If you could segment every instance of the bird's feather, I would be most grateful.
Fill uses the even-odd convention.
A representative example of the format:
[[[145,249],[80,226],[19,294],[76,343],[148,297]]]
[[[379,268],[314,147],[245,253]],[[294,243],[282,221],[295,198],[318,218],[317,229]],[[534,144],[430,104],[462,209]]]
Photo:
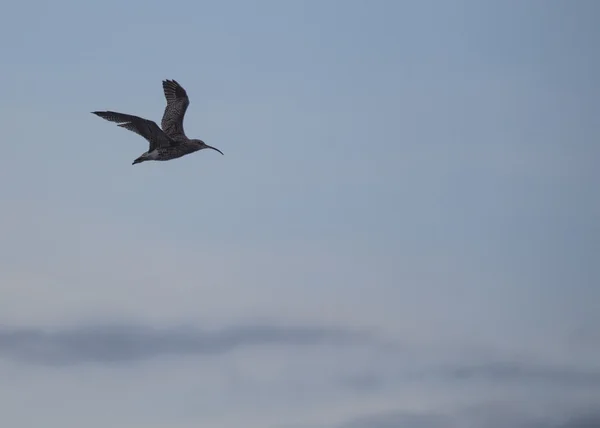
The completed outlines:
[[[164,80],[162,83],[164,94],[167,102],[162,119],[161,124],[162,129],[166,135],[173,139],[177,140],[186,138],[183,126],[183,122],[186,111],[189,105],[189,99],[185,90],[179,83],[174,80]]]
[[[96,111],[92,113],[106,120],[117,123],[119,126],[136,133],[146,139],[149,143],[149,152],[157,148],[168,147],[176,144],[177,143],[167,136],[154,121],[148,120],[137,116],[110,111]]]

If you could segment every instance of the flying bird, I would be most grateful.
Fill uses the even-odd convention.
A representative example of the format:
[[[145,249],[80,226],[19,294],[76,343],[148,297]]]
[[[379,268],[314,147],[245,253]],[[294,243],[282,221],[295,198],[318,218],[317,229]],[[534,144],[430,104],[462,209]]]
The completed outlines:
[[[184,116],[189,105],[189,98],[184,88],[176,80],[163,80],[162,85],[167,104],[165,108],[160,127],[153,121],[136,116],[112,111],[95,111],[91,113],[112,122],[116,122],[119,126],[136,133],[146,139],[149,143],[149,150],[134,160],[132,165],[150,160],[163,161],[174,159],[204,149],[213,149],[224,155],[219,149],[208,145],[199,139],[189,139],[185,134],[183,126]]]

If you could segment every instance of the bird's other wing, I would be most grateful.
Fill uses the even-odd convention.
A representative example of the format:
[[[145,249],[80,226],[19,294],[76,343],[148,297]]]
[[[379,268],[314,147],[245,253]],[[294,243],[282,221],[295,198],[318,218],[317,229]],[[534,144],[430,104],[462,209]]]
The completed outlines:
[[[156,148],[167,147],[176,143],[166,135],[158,126],[154,121],[148,120],[137,116],[110,111],[96,111],[92,113],[106,120],[117,123],[119,126],[136,133],[146,139],[150,143],[149,152]]]
[[[184,116],[189,105],[189,99],[185,90],[179,83],[174,80],[164,80],[162,83],[164,94],[167,102],[161,122],[161,126],[166,135],[174,139],[178,139],[185,138],[185,134],[183,124]]]

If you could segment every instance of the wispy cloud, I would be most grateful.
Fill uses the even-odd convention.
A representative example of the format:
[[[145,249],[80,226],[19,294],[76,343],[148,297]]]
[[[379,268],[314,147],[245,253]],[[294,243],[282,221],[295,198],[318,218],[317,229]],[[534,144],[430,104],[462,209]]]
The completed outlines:
[[[389,361],[382,366],[364,368],[364,370],[345,375],[337,380],[341,388],[363,393],[368,393],[408,383],[417,384],[421,382],[443,382],[455,385],[481,383],[498,385],[524,385],[557,388],[562,389],[568,388],[600,390],[600,370],[594,367],[584,366],[571,366],[550,364],[544,361],[521,361],[517,360],[487,361],[481,359],[477,362],[456,360],[449,362],[449,356],[441,353],[433,361],[429,352],[422,351],[421,355],[430,361],[411,365],[401,361],[397,362]]]
[[[600,413],[590,413],[587,414],[576,416],[558,425],[557,428],[595,428],[600,427]]]
[[[137,361],[168,354],[183,355],[223,354],[242,347],[273,345],[278,346],[310,346],[326,344],[354,343],[369,339],[369,335],[361,332],[327,327],[260,325],[241,325],[212,331],[186,327],[163,329],[134,325],[99,325],[86,326],[50,331],[39,328],[28,328],[8,327],[0,328],[0,357],[37,364],[75,364],[89,362],[105,363]]]
[[[565,386],[574,384],[581,385],[600,386],[600,371],[577,369],[561,366],[554,366],[543,364],[533,364],[515,361],[510,362],[495,362],[460,366],[446,369],[446,375],[457,380],[482,379],[497,381],[512,381],[545,382],[558,383]]]
[[[446,427],[450,428],[448,418],[440,415],[430,414],[404,413],[387,413],[389,414],[373,415],[360,417],[339,426],[339,428],[396,428],[400,427],[423,428],[431,428]]]
[[[517,407],[498,404],[473,406],[456,412],[444,413],[420,413],[398,412],[385,412],[358,417],[338,425],[338,428],[396,428],[400,427],[421,428],[456,428],[468,426],[483,428],[503,428],[509,426],[515,428],[596,428],[600,426],[600,412],[574,409],[561,416],[554,414],[550,409],[545,416],[537,415]]]

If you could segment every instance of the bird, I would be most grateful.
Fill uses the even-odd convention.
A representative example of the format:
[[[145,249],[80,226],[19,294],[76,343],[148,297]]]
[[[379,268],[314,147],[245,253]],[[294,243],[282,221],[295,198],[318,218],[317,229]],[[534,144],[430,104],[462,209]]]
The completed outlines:
[[[162,85],[165,98],[167,103],[163,114],[160,128],[154,121],[133,115],[110,111],[95,111],[91,113],[108,121],[117,123],[117,125],[128,130],[136,133],[146,139],[149,143],[149,149],[133,161],[132,165],[148,161],[165,161],[178,158],[203,149],[211,149],[223,154],[220,150],[207,144],[199,139],[191,139],[186,136],[183,126],[184,117],[190,102],[186,91],[176,80],[163,80]]]

